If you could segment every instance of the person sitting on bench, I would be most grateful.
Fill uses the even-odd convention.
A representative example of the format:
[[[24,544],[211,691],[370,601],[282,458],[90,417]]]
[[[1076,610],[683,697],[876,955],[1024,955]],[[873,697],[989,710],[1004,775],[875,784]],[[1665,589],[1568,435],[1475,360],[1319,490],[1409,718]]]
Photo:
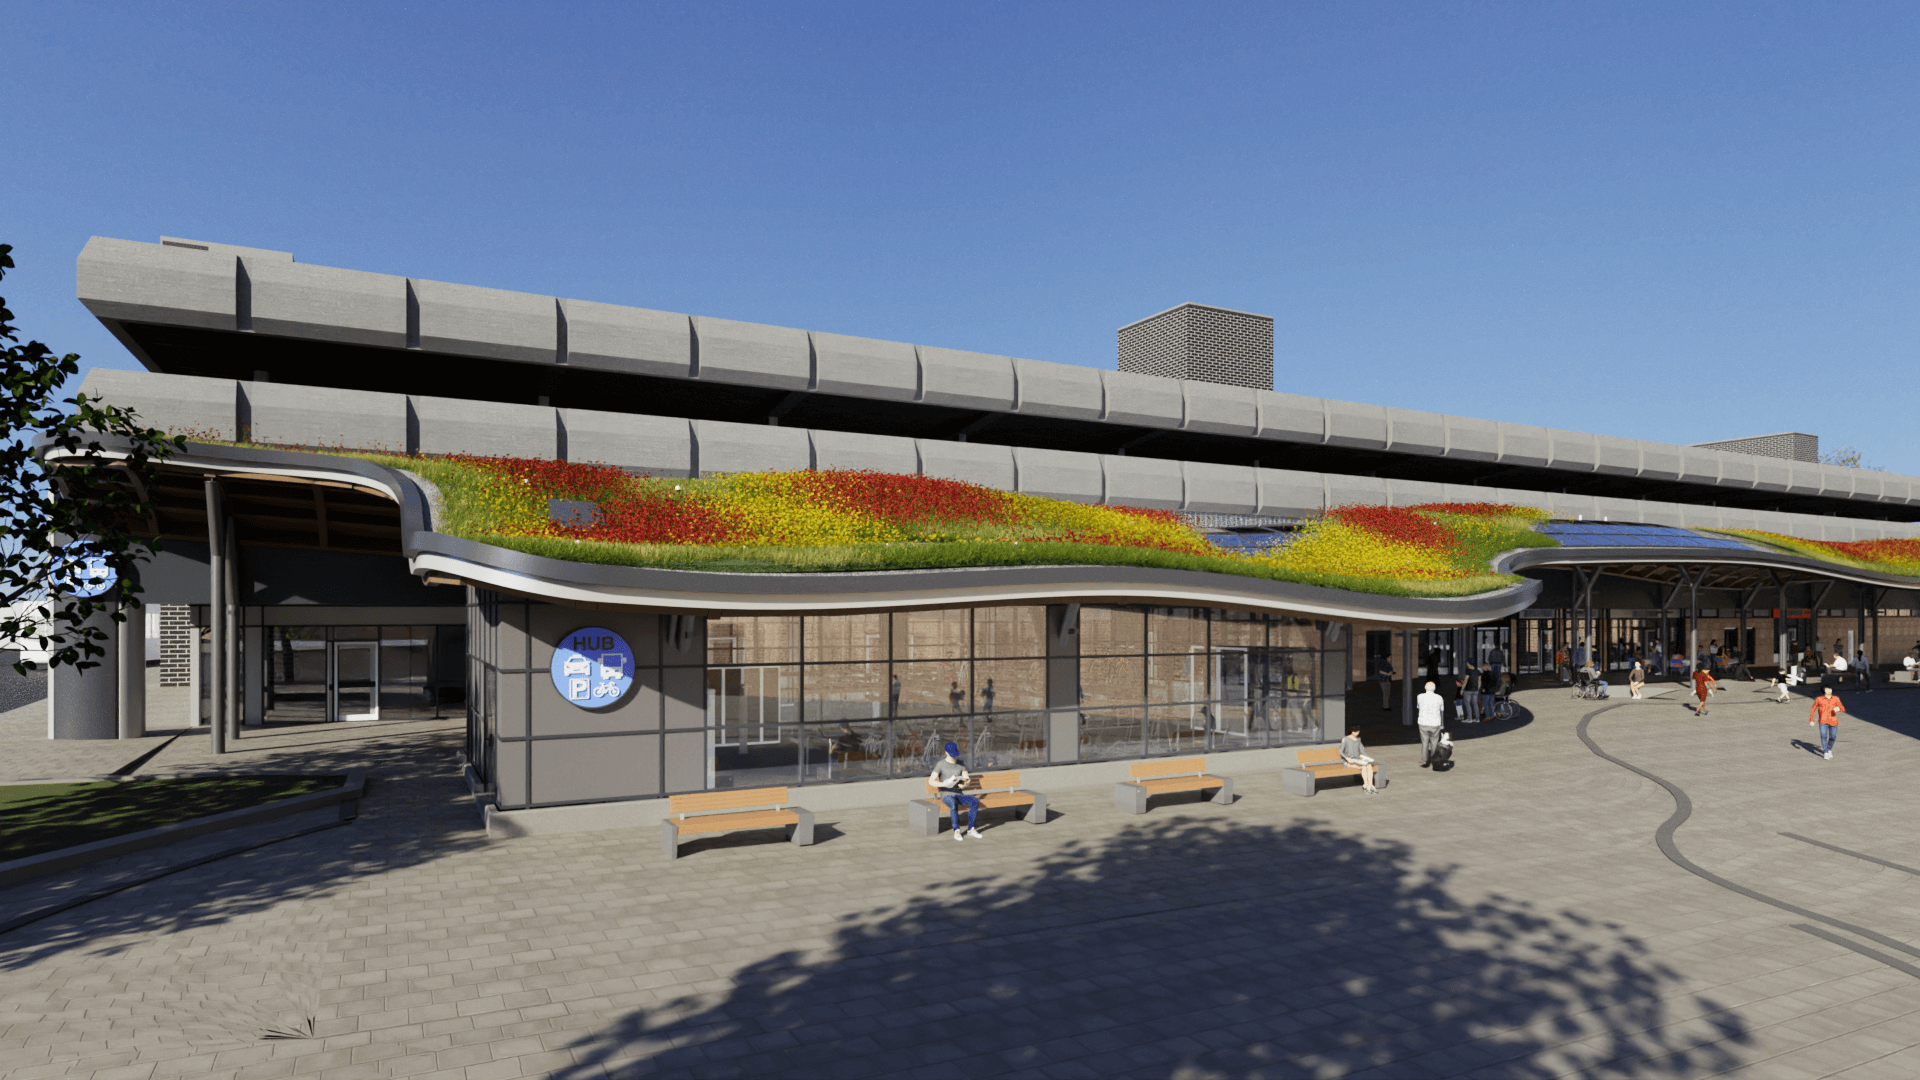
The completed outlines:
[[[1343,762],[1348,765],[1359,769],[1362,775],[1364,790],[1370,793],[1379,793],[1375,783],[1375,769],[1374,760],[1367,754],[1357,728],[1342,740],[1339,751]]]
[[[939,793],[939,800],[949,808],[953,825],[954,840],[959,841],[969,837],[977,839],[984,838],[977,828],[977,813],[981,803],[978,798],[963,792],[971,778],[966,766],[958,758],[958,746],[950,741],[944,745],[944,760],[936,763],[929,777]],[[963,831],[960,826],[959,814],[962,808],[966,809],[969,816],[967,829]]]

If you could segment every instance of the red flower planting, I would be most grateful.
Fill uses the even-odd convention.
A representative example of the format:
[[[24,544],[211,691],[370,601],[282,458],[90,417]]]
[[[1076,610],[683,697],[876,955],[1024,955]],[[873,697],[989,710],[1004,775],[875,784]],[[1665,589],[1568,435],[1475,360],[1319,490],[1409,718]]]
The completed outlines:
[[[1454,541],[1451,533],[1442,524],[1409,508],[1357,505],[1330,508],[1327,512],[1328,517],[1346,524],[1369,531],[1387,539],[1424,549],[1438,551],[1451,547]]]
[[[1500,517],[1505,516],[1538,516],[1541,512],[1536,510],[1507,504],[1442,502],[1417,505],[1411,509],[1433,513],[1474,516]]]

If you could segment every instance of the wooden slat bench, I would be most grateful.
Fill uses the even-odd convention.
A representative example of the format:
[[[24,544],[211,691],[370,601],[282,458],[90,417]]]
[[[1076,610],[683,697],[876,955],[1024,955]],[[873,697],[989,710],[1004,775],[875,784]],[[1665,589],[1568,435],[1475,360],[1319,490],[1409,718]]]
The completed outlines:
[[[684,836],[744,830],[793,826],[791,838],[795,845],[805,846],[813,844],[814,817],[810,810],[788,805],[788,788],[773,787],[732,791],[714,791],[671,796],[669,806],[671,817],[662,823],[665,854],[670,859],[677,859],[679,839]]]
[[[1020,775],[1018,770],[972,775],[964,792],[980,799],[981,812],[1008,807],[1029,807],[1024,819],[1036,825],[1047,821],[1047,800],[1044,793],[1019,789]],[[908,804],[909,828],[926,836],[937,836],[941,817],[949,815],[949,809],[938,797],[938,789],[929,779],[926,784],[929,798],[912,800]]]
[[[1133,814],[1145,814],[1148,800],[1153,795],[1185,791],[1202,791],[1212,788],[1220,789],[1211,801],[1222,804],[1232,804],[1232,778],[1207,775],[1204,757],[1161,761],[1137,762],[1129,765],[1130,781],[1117,783],[1115,789],[1116,806],[1121,810]]]
[[[1282,790],[1301,796],[1312,796],[1316,791],[1318,782],[1323,778],[1350,777],[1361,779],[1361,769],[1343,762],[1338,747],[1302,748],[1296,752],[1296,765],[1282,770]],[[1385,787],[1388,781],[1381,774],[1377,761],[1375,767],[1375,787]]]

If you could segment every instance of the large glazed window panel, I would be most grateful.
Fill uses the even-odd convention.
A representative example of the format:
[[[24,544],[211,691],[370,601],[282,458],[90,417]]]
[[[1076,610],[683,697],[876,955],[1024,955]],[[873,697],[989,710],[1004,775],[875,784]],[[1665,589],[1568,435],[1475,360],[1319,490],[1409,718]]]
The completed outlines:
[[[1046,708],[1046,661],[1037,659],[1023,660],[997,660],[981,661],[975,664],[975,708],[983,714],[1027,710],[1040,710]]]
[[[1079,703],[1086,708],[1099,708],[1126,705],[1138,705],[1142,702],[1146,681],[1146,660],[1140,657],[1083,657],[1080,663]]]
[[[1207,611],[1200,608],[1149,608],[1147,619],[1149,651],[1155,653],[1184,653],[1196,648],[1205,649],[1207,642]]]
[[[1233,611],[1215,611],[1210,623],[1211,646],[1216,649],[1224,647],[1262,647],[1266,645],[1266,616]]]
[[[1144,753],[1144,707],[1137,705],[1127,708],[1081,710],[1079,719],[1080,741],[1079,756],[1081,760],[1105,760],[1141,757]]]
[[[975,609],[975,657],[983,659],[993,658],[1036,657],[1045,655],[1046,610],[1045,606],[1007,606]]]
[[[1147,662],[1146,699],[1150,704],[1199,703],[1207,697],[1209,657],[1203,649],[1182,654],[1149,657]]]
[[[1275,618],[1270,625],[1268,645],[1275,648],[1320,648],[1322,639],[1321,631],[1312,621],[1288,618]]]
[[[885,719],[889,714],[890,694],[888,665],[881,663],[807,665],[806,671],[806,693],[805,720],[810,723],[835,723],[844,721]]]
[[[741,789],[775,786],[790,786],[800,784],[800,724],[786,724],[763,731],[765,738],[728,745],[715,744],[713,748],[713,786],[717,789]]]
[[[804,729],[805,783],[823,783],[882,778],[893,774],[889,743],[889,722],[884,720],[850,721],[809,726]]]
[[[895,769],[901,775],[926,775],[943,756],[944,743],[952,741],[961,749],[961,759],[972,762],[973,729],[969,718],[945,716],[902,718],[894,722]]]
[[[947,609],[943,610],[898,613],[893,616],[893,654],[896,661],[947,660],[964,660],[970,656],[971,612],[967,609]]]
[[[707,668],[708,725],[713,732],[716,747],[753,747],[779,742],[781,730],[798,722],[799,716],[800,674],[798,666],[766,665]]]
[[[884,666],[889,656],[888,633],[888,617],[884,614],[859,614],[853,615],[805,616],[806,652],[805,660],[809,663],[844,662],[856,661]]]
[[[792,664],[801,661],[801,619],[797,616],[760,616],[709,620],[707,636],[708,662],[713,665]]]
[[[995,712],[975,717],[972,729],[974,733],[973,756],[969,761],[974,770],[1003,770],[1035,767],[1047,763],[1047,713],[1037,711]]]
[[[1109,655],[1138,656],[1145,651],[1145,614],[1142,609],[1098,606],[1082,607],[1080,614],[1080,647],[1082,655]]]
[[[938,660],[911,663],[898,663],[893,666],[893,678],[898,684],[898,702],[896,716],[959,715],[974,711],[969,691],[971,674],[966,660]],[[894,691],[890,685],[889,694],[891,701]]]

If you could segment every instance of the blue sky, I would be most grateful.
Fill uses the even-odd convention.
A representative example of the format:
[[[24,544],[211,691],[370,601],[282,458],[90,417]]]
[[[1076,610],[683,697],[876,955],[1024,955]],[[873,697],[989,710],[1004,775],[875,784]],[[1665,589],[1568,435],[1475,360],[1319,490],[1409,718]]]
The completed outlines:
[[[17,4],[8,6],[0,233],[21,265],[2,286],[24,332],[106,367],[136,365],[73,298],[73,259],[90,234],[154,241],[163,234],[291,251],[302,261],[1111,368],[1117,326],[1188,299],[1274,315],[1279,390],[1676,442],[1802,429],[1862,449],[1870,463],[1920,475],[1915,433],[1920,229],[1920,7],[1908,4],[1347,4]]]

